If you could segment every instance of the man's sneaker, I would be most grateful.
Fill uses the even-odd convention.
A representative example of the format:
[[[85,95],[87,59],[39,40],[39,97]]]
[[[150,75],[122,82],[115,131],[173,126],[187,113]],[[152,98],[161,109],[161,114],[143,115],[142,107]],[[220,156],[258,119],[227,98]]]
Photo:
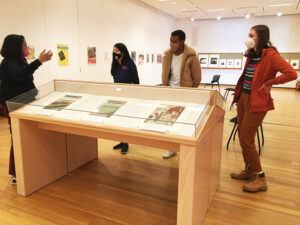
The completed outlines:
[[[243,185],[243,191],[252,192],[267,191],[267,185],[264,173],[260,174],[256,174],[254,178],[248,183]]]
[[[17,181],[15,176],[12,176],[11,181],[11,185],[16,186],[17,185]]]
[[[129,145],[127,143],[123,143],[121,150],[121,154],[123,155],[128,154]]]
[[[255,176],[256,175],[249,170],[243,170],[239,173],[231,173],[230,175],[232,179],[239,180],[250,180],[254,178]]]
[[[114,150],[118,150],[121,149],[124,144],[123,142],[122,142],[118,144],[113,147]]]
[[[177,155],[177,152],[173,151],[166,151],[165,153],[164,151],[163,158],[164,159],[168,159],[172,157]]]

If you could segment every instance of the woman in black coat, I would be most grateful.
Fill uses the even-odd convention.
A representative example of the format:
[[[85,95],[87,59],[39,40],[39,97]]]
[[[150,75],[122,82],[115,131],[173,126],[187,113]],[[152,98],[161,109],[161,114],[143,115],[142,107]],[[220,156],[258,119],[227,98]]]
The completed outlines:
[[[111,75],[113,76],[114,82],[115,83],[140,84],[139,83],[139,79],[138,75],[137,68],[134,62],[131,58],[128,51],[127,47],[123,44],[122,43],[118,43],[114,45],[113,51],[113,55],[111,71]],[[127,154],[129,146],[128,143],[127,143],[122,142],[112,148],[116,150],[121,148],[121,154]]]
[[[0,68],[0,107],[2,114],[8,118],[9,125],[11,130],[11,126],[8,108],[5,102],[15,97],[28,92],[25,97],[22,98],[22,103],[26,104],[33,100],[37,94],[37,90],[34,84],[33,79],[34,81],[33,74],[44,62],[49,61],[52,57],[52,52],[50,51],[46,52],[45,50],[41,52],[38,59],[29,64],[27,62],[26,57],[28,56],[29,52],[24,36],[20,35],[12,35],[8,35],[4,40],[1,50],[1,56],[4,58],[1,63]],[[13,145],[12,143],[10,152],[9,169],[9,173],[12,177],[12,184],[16,184],[16,177],[14,159]]]

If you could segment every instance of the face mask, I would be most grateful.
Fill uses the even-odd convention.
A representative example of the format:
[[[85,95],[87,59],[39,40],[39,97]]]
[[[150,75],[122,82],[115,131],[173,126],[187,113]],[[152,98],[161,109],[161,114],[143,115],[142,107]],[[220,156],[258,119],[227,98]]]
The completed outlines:
[[[122,56],[122,54],[113,53],[113,57],[114,59],[119,60]]]
[[[22,53],[24,58],[26,58],[29,54],[29,49],[27,46],[25,49],[24,47]]]
[[[249,49],[253,49],[255,46],[256,45],[254,39],[249,37],[245,42],[246,47]]]

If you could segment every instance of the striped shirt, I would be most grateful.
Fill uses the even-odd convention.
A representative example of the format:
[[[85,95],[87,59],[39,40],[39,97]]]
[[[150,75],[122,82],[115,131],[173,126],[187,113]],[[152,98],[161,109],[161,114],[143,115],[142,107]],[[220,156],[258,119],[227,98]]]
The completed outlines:
[[[242,91],[247,93],[251,93],[252,87],[252,82],[256,67],[260,60],[260,58],[256,57],[252,58],[251,58],[247,67],[245,70],[244,77],[244,79],[242,87]]]

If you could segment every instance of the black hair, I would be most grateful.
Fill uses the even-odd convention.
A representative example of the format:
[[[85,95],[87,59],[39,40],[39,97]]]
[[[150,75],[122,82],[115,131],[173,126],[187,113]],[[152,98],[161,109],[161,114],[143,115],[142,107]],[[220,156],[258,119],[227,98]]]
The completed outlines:
[[[8,57],[14,58],[20,60],[24,59],[23,58],[22,50],[23,46],[23,44],[25,41],[25,40],[24,36],[20,35],[12,34],[5,37],[1,50],[1,56],[5,58]]]
[[[173,32],[172,31],[171,36],[178,36],[180,40],[185,41],[186,37],[185,32],[181,30],[177,30]]]
[[[261,56],[263,51],[263,49],[272,48],[273,48],[276,50],[277,50],[276,47],[274,47],[270,40],[270,31],[268,26],[264,25],[256,25],[252,27],[251,30],[253,30],[257,33],[258,41],[256,49],[256,54],[259,56]],[[246,53],[247,54],[249,53],[251,56],[251,51]]]
[[[125,44],[121,43],[117,43],[113,46],[116,48],[123,54],[123,56],[122,60],[126,62],[130,60],[131,60],[131,58],[128,50]],[[111,70],[111,71],[112,76],[118,64],[118,62],[113,56]]]

